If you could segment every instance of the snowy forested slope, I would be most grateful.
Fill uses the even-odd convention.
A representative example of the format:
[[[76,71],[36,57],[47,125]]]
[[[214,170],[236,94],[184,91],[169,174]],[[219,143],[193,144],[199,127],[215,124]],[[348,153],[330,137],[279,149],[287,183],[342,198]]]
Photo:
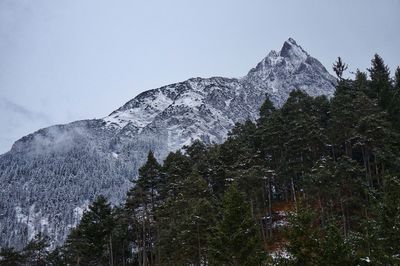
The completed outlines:
[[[78,121],[65,125],[54,126],[37,131],[17,141],[9,152],[0,156],[0,246],[12,246],[21,247],[39,231],[46,232],[56,244],[64,240],[70,228],[76,225],[88,203],[100,194],[105,195],[112,203],[117,204],[123,200],[126,192],[150,149],[154,151],[157,158],[161,160],[170,152],[190,143],[196,138],[208,143],[221,143],[234,124],[248,119],[255,120],[266,93],[270,94],[271,99],[278,106],[282,105],[291,91],[296,88],[302,89],[312,96],[325,94],[329,96],[333,94],[335,81],[319,61],[312,57],[290,38],[279,52],[272,51],[243,78],[237,79],[219,77],[205,78],[196,78],[148,91],[142,93],[103,119]]]

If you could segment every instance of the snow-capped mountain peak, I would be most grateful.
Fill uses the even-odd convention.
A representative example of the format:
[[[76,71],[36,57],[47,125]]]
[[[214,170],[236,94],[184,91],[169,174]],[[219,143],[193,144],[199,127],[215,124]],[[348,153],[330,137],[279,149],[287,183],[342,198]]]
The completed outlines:
[[[280,52],[280,56],[292,59],[297,59],[298,61],[302,61],[306,60],[309,55],[305,50],[303,50],[301,46],[297,44],[295,40],[291,38],[290,38],[286,41],[285,41],[283,46]]]
[[[84,208],[98,195],[105,195],[114,205],[122,202],[138,170],[145,160],[149,150],[153,150],[159,160],[164,159],[168,153],[189,144],[198,139],[206,143],[221,143],[235,124],[250,119],[254,121],[258,118],[259,109],[267,93],[276,106],[281,106],[293,89],[302,89],[312,96],[321,95],[332,95],[334,91],[335,78],[331,76],[319,61],[309,55],[291,38],[284,43],[280,52],[272,51],[241,79],[217,77],[192,79],[143,92],[107,116],[101,119],[79,121],[64,125],[58,125],[40,130],[17,141],[9,152],[0,156],[0,242],[0,246],[12,246],[21,247],[36,233],[41,231],[49,235],[55,244],[63,242],[72,226],[76,225]]]

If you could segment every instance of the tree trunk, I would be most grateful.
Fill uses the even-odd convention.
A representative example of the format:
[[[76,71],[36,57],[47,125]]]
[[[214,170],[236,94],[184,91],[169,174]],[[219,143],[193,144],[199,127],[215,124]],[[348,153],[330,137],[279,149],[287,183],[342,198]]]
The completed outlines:
[[[147,262],[146,245],[146,227],[145,222],[146,224],[145,220],[146,212],[145,210],[144,214],[142,227],[143,243],[143,253],[142,257],[143,261],[142,265],[145,266],[147,266]]]
[[[347,237],[348,233],[347,232],[347,220],[345,208],[343,202],[341,198],[340,201],[342,214],[343,228],[344,232],[344,236]]]
[[[259,222],[261,229],[263,241],[264,247],[267,243],[267,230],[265,222],[265,216],[268,212],[266,201],[267,201],[265,194],[267,189],[266,182],[264,178],[263,183],[264,189],[262,189],[263,209],[264,212],[262,216],[263,216],[262,219],[259,219]]]
[[[252,218],[254,218],[254,212],[253,210],[254,206],[253,208],[254,203],[253,205],[253,200],[254,199],[250,198],[250,209]]]
[[[269,220],[269,237],[272,238],[272,205],[271,186],[271,182],[269,178],[268,181],[268,204]]]
[[[324,209],[321,198],[320,194],[320,190],[318,193],[318,201],[321,212],[320,218],[321,220],[321,227],[324,228]]]
[[[124,253],[125,249],[124,251],[124,245],[125,241],[123,241],[122,244],[122,258],[123,266],[127,265],[125,263],[125,251]]]
[[[293,196],[293,200],[296,204],[297,202],[295,190],[294,181],[292,176],[291,178],[291,187]]]
[[[109,238],[110,258],[110,264],[111,266],[115,265],[113,263],[113,251],[112,242],[112,238],[111,233]]]
[[[199,259],[198,264],[200,266],[201,264],[201,252],[200,237],[199,229],[199,225],[197,222],[197,234],[198,250],[198,254],[199,258],[197,259]]]

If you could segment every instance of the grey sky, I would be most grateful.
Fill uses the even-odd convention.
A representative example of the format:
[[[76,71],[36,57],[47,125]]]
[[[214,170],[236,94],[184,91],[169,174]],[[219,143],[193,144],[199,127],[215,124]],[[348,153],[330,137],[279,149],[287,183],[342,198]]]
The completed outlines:
[[[306,50],[330,69],[337,56],[341,56],[349,65],[349,70],[366,70],[374,53],[378,52],[393,71],[400,62],[400,33],[398,29],[400,22],[400,0],[376,1],[294,1],[207,0],[195,1],[125,1],[77,0],[73,1],[35,0],[0,0],[0,153],[7,151],[15,140],[42,127],[57,123],[65,123],[79,119],[103,117],[142,91],[197,76],[205,77],[214,76],[241,77],[272,49],[279,50],[286,39],[292,37]]]

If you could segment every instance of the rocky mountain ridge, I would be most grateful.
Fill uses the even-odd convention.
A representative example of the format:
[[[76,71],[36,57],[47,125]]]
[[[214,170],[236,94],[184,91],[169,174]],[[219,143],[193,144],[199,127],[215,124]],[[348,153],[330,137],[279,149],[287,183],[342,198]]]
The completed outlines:
[[[195,78],[141,93],[105,118],[79,121],[64,125],[58,125],[43,129],[22,138],[15,143],[10,151],[0,156],[0,246],[14,246],[20,248],[39,231],[49,234],[55,245],[63,242],[70,229],[78,223],[83,211],[96,196],[103,194],[114,204],[121,203],[139,168],[143,163],[149,150],[153,150],[157,158],[161,160],[170,152],[189,144],[196,138],[206,143],[221,143],[235,123],[258,119],[258,110],[268,93],[276,106],[281,106],[293,89],[302,89],[312,96],[323,95],[333,95],[335,80],[319,61],[309,55],[292,39],[288,39],[279,52],[272,51],[245,76],[239,79],[218,77],[206,78]]]

